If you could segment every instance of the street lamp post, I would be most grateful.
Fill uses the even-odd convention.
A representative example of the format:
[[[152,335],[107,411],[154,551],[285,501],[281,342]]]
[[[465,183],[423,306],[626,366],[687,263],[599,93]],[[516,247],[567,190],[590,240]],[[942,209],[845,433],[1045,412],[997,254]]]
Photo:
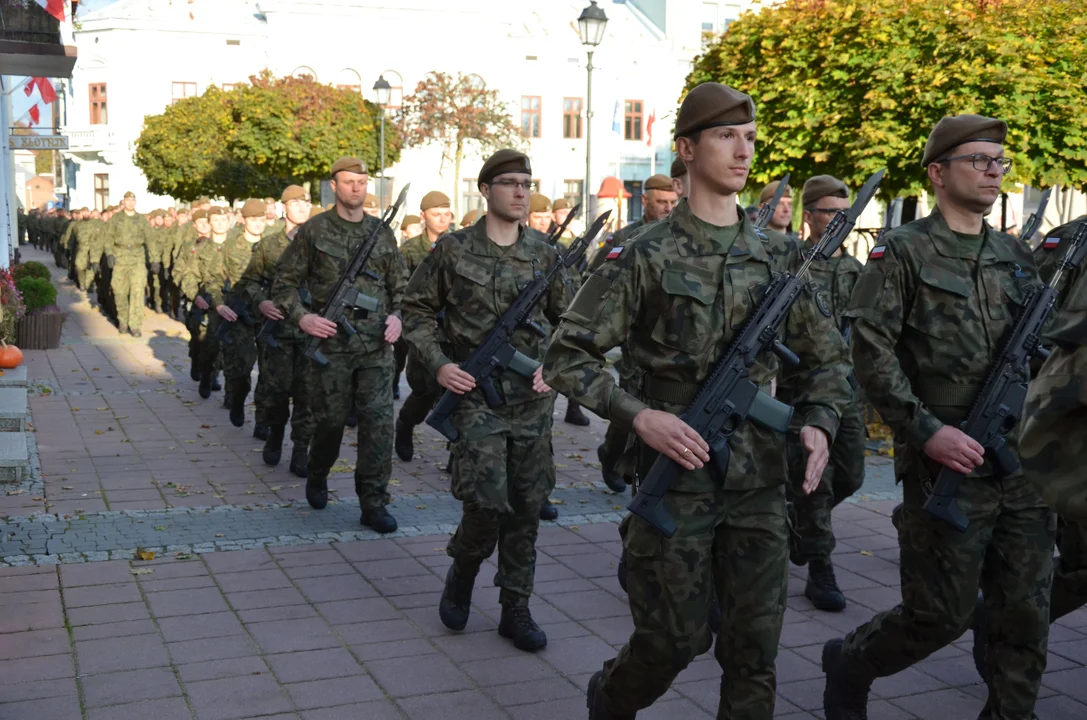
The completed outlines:
[[[578,19],[578,28],[581,41],[588,49],[587,77],[586,118],[586,168],[583,192],[583,211],[586,215],[590,212],[591,182],[591,141],[593,112],[592,107],[592,61],[595,49],[602,41],[607,20],[606,14],[597,4],[597,0],[591,0],[590,5],[584,9]]]
[[[385,109],[389,102],[391,91],[391,86],[382,74],[375,83],[373,87],[375,94],[377,103],[380,107],[380,168],[381,186],[379,192],[379,205],[382,211],[384,211],[384,194],[386,190],[384,186],[385,180],[384,176],[385,162],[385,139],[384,135],[385,113]]]

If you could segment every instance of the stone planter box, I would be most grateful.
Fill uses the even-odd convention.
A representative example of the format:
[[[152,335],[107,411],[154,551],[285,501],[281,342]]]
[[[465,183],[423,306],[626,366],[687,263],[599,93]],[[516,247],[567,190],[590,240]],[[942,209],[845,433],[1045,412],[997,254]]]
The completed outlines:
[[[30,314],[18,320],[16,327],[17,340],[16,345],[23,350],[53,349],[59,347],[63,323],[66,318],[66,313],[60,312]]]

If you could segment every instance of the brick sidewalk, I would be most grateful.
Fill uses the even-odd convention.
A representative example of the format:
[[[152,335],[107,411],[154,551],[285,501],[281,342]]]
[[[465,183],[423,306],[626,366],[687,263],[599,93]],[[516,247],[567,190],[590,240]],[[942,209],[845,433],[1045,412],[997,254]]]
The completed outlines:
[[[416,533],[378,539],[359,527],[351,503],[351,473],[346,467],[332,479],[341,503],[323,514],[307,511],[296,477],[261,465],[251,426],[231,428],[217,398],[200,400],[190,379],[181,324],[149,313],[142,340],[124,338],[62,282],[62,302],[72,311],[60,350],[26,353],[31,379],[45,392],[30,401],[41,464],[24,485],[0,495],[0,543],[14,543],[17,534],[37,550],[19,563],[59,563],[0,568],[0,717],[4,720],[228,719],[363,720],[551,719],[585,718],[584,690],[590,675],[624,642],[631,629],[625,597],[614,578],[619,545],[614,519],[623,499],[604,492],[593,459],[604,425],[595,419],[586,432],[555,422],[564,526],[549,524],[541,529],[534,615],[550,636],[548,649],[530,656],[497,637],[497,590],[489,586],[493,563],[479,575],[472,620],[464,634],[449,633],[438,621],[436,608],[446,567],[445,533],[421,534],[424,519],[440,526],[457,514],[439,470],[445,447],[429,429],[418,433],[423,459],[395,465],[397,513],[415,523]],[[815,612],[803,595],[803,570],[793,569],[778,668],[778,718],[821,718],[822,676],[817,661],[822,644],[898,601],[897,542],[888,517],[894,492],[885,462],[873,458],[864,496],[836,510],[838,577],[851,605],[841,615]],[[871,718],[976,718],[986,692],[973,671],[967,636],[913,669],[875,684]],[[1087,718],[1087,611],[1080,610],[1053,627],[1048,671],[1037,713],[1042,720]],[[640,718],[711,718],[716,712],[720,671],[709,654],[684,671],[671,691]],[[151,562],[106,559],[160,536],[157,558]],[[296,541],[256,534],[258,529],[283,527]],[[255,549],[225,551],[252,535]],[[341,458],[354,457],[349,432]],[[94,537],[95,552],[77,544]]]

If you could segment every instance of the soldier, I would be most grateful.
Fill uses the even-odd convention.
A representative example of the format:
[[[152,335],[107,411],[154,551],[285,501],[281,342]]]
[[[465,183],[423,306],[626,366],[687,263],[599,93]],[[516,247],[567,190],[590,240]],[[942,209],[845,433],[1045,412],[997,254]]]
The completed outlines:
[[[417,237],[423,232],[422,221],[421,217],[417,215],[406,215],[403,219],[400,226],[401,232],[401,238],[400,245],[402,248],[404,244],[413,238]]]
[[[88,253],[90,269],[95,273],[96,296],[100,310],[111,322],[116,322],[116,309],[112,293],[112,270],[108,264],[107,249],[109,234],[109,224],[115,213],[112,208],[108,208],[101,213],[102,223],[92,236]]]
[[[400,377],[405,368],[408,351],[406,340],[401,336],[394,347],[395,373],[393,384],[393,394],[394,400],[400,399]],[[402,252],[405,245],[411,240],[418,237],[423,233],[422,218],[416,215],[406,215],[401,222],[401,240],[399,244]],[[409,266],[409,275],[411,270]]]
[[[200,277],[197,257],[203,244],[209,241],[212,233],[207,211],[198,208],[191,213],[193,230],[180,245],[174,260],[174,275],[180,294],[189,300],[190,304],[185,315],[184,322],[190,334],[189,344],[189,355],[191,363],[190,376],[193,381],[200,382],[202,378],[202,368],[203,344],[206,333],[206,315],[192,311],[196,308],[207,311],[207,303],[202,299],[198,300]],[[212,390],[218,390],[216,377],[208,385],[208,397]]]
[[[149,298],[148,305],[156,312],[163,312],[162,293],[163,279],[161,275],[163,264],[163,256],[168,240],[168,234],[165,230],[165,217],[167,213],[161,209],[153,210],[148,216],[150,223],[149,241],[146,249],[147,255],[147,285]]]
[[[21,206],[17,210],[17,223],[18,243],[20,246],[26,244],[27,240],[27,216]]]
[[[673,189],[679,199],[687,197],[688,177],[686,165],[682,158],[677,156],[673,161],[670,170],[670,177]]]
[[[277,233],[284,227],[284,223],[278,216],[278,211],[276,201],[271,197],[264,198],[266,223],[264,235],[269,236]]]
[[[552,206],[552,221],[556,227],[561,227],[566,220],[574,206],[564,197],[553,199]],[[576,239],[581,228],[576,218],[570,224],[559,237],[557,244],[563,248],[568,248],[572,242]]]
[[[129,191],[124,194],[121,212],[116,213],[111,219],[106,230],[106,246],[107,262],[111,270],[111,285],[116,307],[118,327],[121,333],[129,333],[134,337],[140,337],[144,311],[145,290],[147,277],[146,268],[147,246],[150,242],[151,228],[146,217],[135,212],[136,200],[134,193]]]
[[[381,209],[380,209],[377,195],[367,194],[363,206],[365,214],[377,218],[381,218]],[[335,208],[335,204],[329,204],[331,205],[325,209],[328,210]]]
[[[768,224],[768,228],[781,234],[792,235],[791,226],[793,211],[792,194],[791,187],[787,186]],[[760,193],[759,204],[760,209],[771,201],[781,181],[773,181],[764,187]],[[819,235],[813,237],[818,240]]]
[[[190,272],[194,275],[196,289],[192,300],[199,309],[207,311],[206,318],[207,324],[200,342],[200,383],[198,391],[202,398],[208,399],[218,381],[218,372],[221,367],[220,342],[216,336],[219,324],[225,320],[214,310],[223,300],[223,282],[226,278],[224,252],[231,237],[229,209],[214,205],[208,212],[208,220],[211,232],[208,241],[193,245],[198,248],[191,260]]]
[[[629,598],[635,631],[625,647],[591,678],[587,695],[591,720],[627,720],[665,693],[677,675],[712,644],[707,621],[715,588],[726,614],[715,651],[723,672],[718,717],[771,720],[775,702],[775,662],[786,598],[788,561],[783,438],[748,421],[730,438],[731,458],[724,478],[709,466],[709,444],[677,416],[699,392],[722,348],[727,348],[749,317],[774,268],[738,203],[753,158],[756,131],[753,99],[724,85],[703,82],[685,97],[676,119],[675,144],[689,171],[690,193],[665,220],[650,225],[624,245],[618,246],[579,292],[548,348],[544,377],[600,415],[638,434],[636,466],[643,475],[661,453],[682,468],[666,497],[667,508],[679,528],[669,539],[638,516],[628,516],[620,526],[629,565]],[[797,412],[805,418],[803,434],[810,450],[807,491],[819,481],[840,413],[849,396],[844,343],[805,292],[789,314],[783,341],[802,358],[800,366],[785,371],[798,377]],[[626,341],[632,362],[645,379],[630,391],[618,389],[604,362],[604,352]],[[764,353],[751,368],[751,379],[766,388],[778,367],[775,355]]]
[[[903,484],[904,502],[897,525],[901,550],[902,602],[842,638],[826,642],[822,660],[827,677],[824,702],[827,720],[865,718],[869,688],[874,679],[897,673],[957,639],[972,620],[979,582],[985,595],[992,673],[985,715],[1002,718],[1030,718],[1045,667],[1055,521],[1038,492],[1020,470],[1002,477],[981,445],[959,429],[1001,345],[994,340],[1008,332],[1036,274],[1029,250],[1015,239],[990,227],[982,218],[1001,193],[1001,181],[1012,165],[1002,152],[1008,126],[1002,121],[971,114],[942,118],[929,136],[922,161],[936,197],[936,209],[927,217],[888,231],[872,250],[844,316],[853,320],[856,372],[869,398],[896,436],[896,474]],[[965,533],[953,529],[921,509],[941,465],[968,476],[959,489],[959,504],[970,522]],[[1007,436],[1010,452],[1018,453],[1016,431]]]
[[[49,245],[53,254],[56,266],[63,269],[68,269],[67,238],[66,232],[74,220],[65,208],[57,208],[50,227],[51,231]]]
[[[307,336],[289,322],[271,300],[271,290],[276,274],[278,261],[300,226],[308,220],[310,205],[308,194],[301,186],[291,185],[284,189],[281,198],[285,212],[285,224],[278,232],[263,239],[254,249],[251,259],[240,284],[265,322],[274,324],[272,335],[278,348],[258,343],[259,372],[255,393],[257,423],[268,426],[262,457],[266,465],[275,466],[280,462],[286,423],[290,418],[293,449],[289,469],[297,476],[305,479],[309,444],[314,432],[313,414],[307,401],[305,381],[310,362],[304,355]]]
[[[99,233],[103,224],[98,210],[89,212],[87,218],[78,229],[75,235],[73,257],[72,264],[75,270],[78,287],[88,293],[92,293],[95,274],[93,267],[97,265],[99,258],[92,258],[95,235]]]
[[[594,272],[602,265],[612,248],[620,246],[640,231],[645,225],[667,217],[678,202],[678,196],[674,189],[671,179],[659,174],[650,177],[643,182],[644,209],[642,218],[631,223],[613,234],[597,251],[589,265],[589,271]]]
[[[453,443],[452,492],[462,503],[462,519],[446,550],[453,559],[439,606],[440,621],[450,629],[463,630],[468,621],[475,578],[483,562],[499,549],[496,583],[502,610],[498,633],[512,640],[517,648],[530,651],[546,646],[546,636],[532,618],[528,606],[533,587],[540,508],[556,482],[550,430],[554,396],[538,368],[531,381],[510,371],[495,380],[505,404],[490,408],[472,377],[457,366],[480,344],[536,272],[545,272],[557,262],[558,256],[542,235],[521,225],[528,214],[532,175],[528,156],[507,148],[491,155],[479,172],[478,187],[489,205],[485,221],[448,235],[424,260],[410,282],[404,305],[410,344],[442,387],[463,397],[452,419],[460,438]],[[533,312],[533,320],[547,331],[556,323],[571,299],[571,284],[564,274]],[[517,331],[511,340],[516,349],[530,358],[541,358],[547,341],[526,328]],[[437,317],[444,312],[444,338],[437,334]]]
[[[475,210],[471,210],[464,215],[461,220],[460,228],[463,229],[475,224],[479,216],[479,211]]]
[[[528,227],[547,236],[552,227],[552,208],[550,199],[546,196],[539,193],[533,193],[530,198],[529,205],[529,212],[527,218],[527,223]]]
[[[393,370],[392,345],[401,335],[400,307],[408,274],[392,233],[364,210],[367,193],[368,173],[364,162],[349,156],[336,161],[330,171],[331,187],[337,198],[334,210],[319,214],[301,227],[281,257],[272,296],[277,307],[307,334],[324,340],[319,345],[329,362],[327,366],[311,365],[309,381],[316,425],[308,459],[306,500],[317,510],[327,504],[327,475],[338,457],[346,420],[353,408],[365,421],[357,424],[358,450],[354,485],[362,508],[361,523],[382,534],[396,531],[397,522],[385,507],[390,500],[387,490],[392,468],[393,407],[391,387]],[[313,298],[312,308],[322,308],[356,250],[377,229],[378,236],[364,273],[354,278],[354,288],[377,301],[378,311],[369,313],[357,311],[347,316],[357,333],[349,337],[333,323],[303,306],[297,290],[306,286]]]
[[[411,352],[406,338],[402,337],[397,344],[397,387],[399,383],[400,357],[405,357],[407,378],[411,393],[405,401],[395,423],[394,448],[399,458],[405,462],[413,460],[413,429],[422,423],[442,394],[442,389],[416,353]],[[450,200],[443,192],[431,191],[422,198],[420,208],[424,230],[422,234],[406,242],[401,248],[410,278],[425,258],[429,256],[439,239],[445,235],[451,223]]]
[[[810,493],[802,492],[805,468],[805,451],[796,425],[790,429],[786,445],[789,479],[787,496],[795,513],[793,533],[790,537],[790,557],[794,564],[809,567],[805,595],[818,610],[841,611],[846,607],[846,600],[837,583],[831,559],[835,544],[832,526],[832,509],[861,488],[864,477],[865,427],[861,404],[855,396],[840,417],[838,432],[830,449],[830,461],[818,487]],[[860,262],[840,248],[831,259],[810,265],[809,278],[818,289],[814,297],[821,313],[832,319],[836,328],[843,329],[843,315],[863,266]],[[849,209],[848,188],[839,180],[826,174],[808,179],[802,190],[803,219],[809,230],[804,250],[809,251],[838,211]],[[777,398],[790,405],[797,389],[786,383],[777,385]],[[780,229],[767,233],[775,236],[779,244],[793,243]],[[784,269],[795,270],[799,258],[789,256]],[[776,183],[771,183],[762,193],[776,191]],[[789,198],[782,196],[782,204]]]

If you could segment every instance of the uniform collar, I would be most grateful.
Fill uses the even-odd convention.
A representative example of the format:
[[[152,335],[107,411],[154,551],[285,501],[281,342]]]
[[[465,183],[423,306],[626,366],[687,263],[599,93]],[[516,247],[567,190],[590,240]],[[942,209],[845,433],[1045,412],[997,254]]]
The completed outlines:
[[[965,254],[960,240],[950,228],[938,207],[934,207],[928,218],[930,222],[929,236],[937,252],[944,257],[973,259],[969,254]],[[1010,243],[1004,242],[1003,235],[996,230],[984,219],[982,231],[984,238],[978,261],[981,264],[991,264],[995,262],[1013,262],[1017,260]]]
[[[514,244],[508,248],[495,243],[488,237],[485,222],[477,222],[469,228],[468,237],[470,241],[470,249],[473,254],[489,257],[512,257],[526,261],[536,260],[536,251],[530,248],[529,238],[541,239],[542,235],[524,225],[519,225],[519,235]]]
[[[685,197],[679,203],[668,217],[667,222],[678,251],[680,255],[693,256],[721,255],[725,252],[718,242],[707,236],[697,218],[693,214]],[[728,257],[737,259],[748,257],[768,263],[769,259],[758,232],[741,207],[737,205],[741,228],[735,242],[728,251]]]

